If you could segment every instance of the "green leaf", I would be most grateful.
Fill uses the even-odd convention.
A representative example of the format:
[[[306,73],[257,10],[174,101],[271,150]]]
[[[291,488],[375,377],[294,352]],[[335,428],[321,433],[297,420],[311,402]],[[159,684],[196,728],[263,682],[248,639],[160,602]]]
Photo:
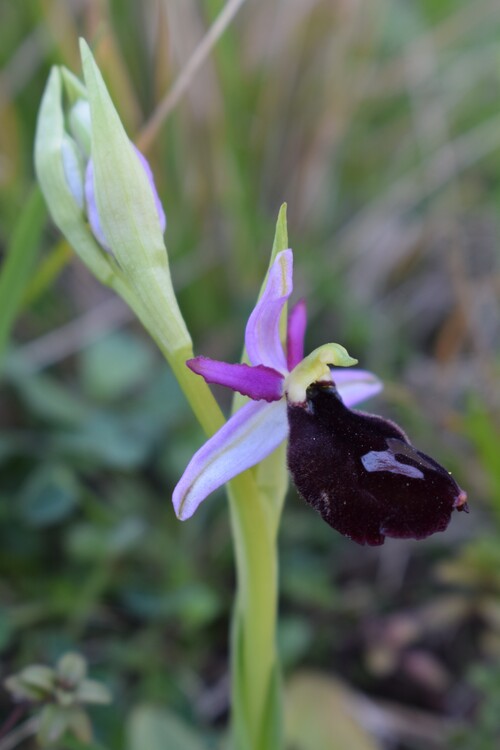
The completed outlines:
[[[295,676],[288,684],[285,695],[285,735],[289,746],[297,750],[379,750],[378,743],[370,737],[356,720],[353,714],[352,700],[348,691],[340,682],[319,673],[303,673]]]
[[[145,419],[139,417],[130,419],[125,415],[111,414],[95,412],[89,415],[89,419],[82,424],[78,430],[68,431],[60,431],[54,435],[51,446],[57,455],[69,456],[72,460],[77,458],[87,465],[92,464],[129,470],[141,465],[147,457],[154,443],[155,434],[151,430]]]
[[[147,527],[142,519],[137,517],[126,517],[116,524],[109,528],[105,527],[98,527],[94,524],[83,522],[73,526],[69,531],[67,539],[68,552],[76,559],[88,563],[116,559],[137,547],[147,531]]]
[[[285,669],[295,665],[300,660],[306,658],[311,649],[311,645],[314,641],[314,627],[307,617],[289,615],[281,618],[278,624],[278,640],[280,659]]]
[[[220,605],[216,595],[212,589],[199,583],[182,586],[176,590],[167,593],[141,590],[125,590],[123,596],[125,602],[132,612],[148,619],[164,619],[174,617],[178,617],[184,624],[185,629],[199,627],[213,620],[220,610]]]
[[[53,669],[44,665],[39,665],[35,664],[24,668],[19,675],[23,682],[30,686],[46,692],[50,692],[54,685],[54,681],[55,677]]]
[[[12,327],[21,308],[24,292],[31,279],[33,268],[46,215],[46,211],[41,193],[38,188],[34,188],[26,202],[18,220],[7,249],[6,258],[0,271],[0,366],[9,340]]]
[[[76,692],[76,698],[79,703],[82,703],[104,705],[111,703],[112,699],[111,693],[107,687],[98,681],[89,679],[85,679],[78,688]]]
[[[265,507],[269,512],[271,527],[275,537],[278,533],[281,514],[289,484],[289,476],[287,468],[286,455],[286,441],[285,441],[262,461],[256,466],[256,481],[260,493],[264,498]]]
[[[49,747],[59,740],[66,730],[71,717],[71,715],[67,708],[53,704],[44,707],[40,715],[40,720],[37,735],[37,740],[42,747]]]
[[[239,750],[253,750],[250,746],[250,739],[249,722],[247,713],[246,684],[246,678],[244,664],[244,622],[237,602],[233,615],[231,630],[231,653],[232,657],[231,668],[231,730],[233,746]]]
[[[190,729],[186,724],[173,714],[165,709],[161,709],[150,706],[140,706],[133,710],[128,722],[127,732],[128,742],[127,746],[128,750],[207,750],[207,747],[197,733]]]
[[[261,286],[259,293],[258,298],[262,295],[267,281],[267,276],[269,271],[275,260],[278,253],[288,248],[287,213],[287,204],[283,203],[280,209],[277,220],[272,248],[268,266],[268,271]],[[282,330],[282,334],[286,334],[286,305],[282,317],[281,322],[283,326]]]
[[[469,399],[468,408],[464,420],[464,427],[467,435],[474,445],[488,481],[492,506],[497,518],[500,519],[500,463],[498,459],[498,446],[500,442],[500,431],[491,413],[477,395]]]
[[[71,710],[67,725],[68,731],[73,733],[78,740],[87,743],[91,741],[92,737],[92,726],[89,717],[83,708],[75,707],[71,709]]]
[[[52,377],[45,375],[30,376],[23,371],[22,365],[9,359],[7,370],[9,381],[19,394],[31,413],[44,420],[66,426],[77,425],[88,416],[88,408],[84,401],[75,396]]]
[[[11,613],[9,606],[0,605],[0,653],[6,648],[8,647],[15,633],[15,629]]]
[[[283,714],[282,695],[282,681],[281,672],[279,666],[275,664],[271,677],[265,703],[265,711],[263,719],[262,734],[259,746],[263,750],[274,750],[282,747],[283,741],[283,733],[282,718]]]
[[[287,217],[287,204],[283,203],[280,208],[277,221],[270,262],[270,267],[274,261],[277,254],[283,250],[287,249],[289,247],[288,242]]]
[[[153,362],[153,351],[143,340],[126,333],[120,333],[107,337],[87,348],[81,355],[81,371],[85,390],[92,398],[106,401],[122,399],[124,395],[141,384],[150,373]]]
[[[73,253],[67,241],[63,237],[50,249],[37,266],[26,287],[23,297],[23,304],[28,307],[40,299],[50,288],[54,287],[57,279],[73,257]]]
[[[17,700],[24,700],[34,702],[40,701],[45,698],[45,694],[37,688],[25,684],[18,675],[13,675],[6,678],[4,682],[5,689]]]
[[[70,734],[66,734],[63,739],[64,743],[64,750],[110,750],[102,745],[95,742],[83,742],[78,739]]]
[[[54,670],[46,666],[35,664],[26,667],[18,673],[10,676],[5,679],[4,684],[7,690],[18,699],[34,701],[45,700],[51,695],[54,687],[55,679]]]
[[[232,747],[242,750],[252,750],[257,747],[261,750],[275,750],[282,747],[282,686],[279,665],[275,664],[270,674],[267,692],[264,703],[264,714],[258,728],[258,737],[254,737],[252,742],[252,734],[248,714],[248,676],[245,669],[244,646],[245,631],[244,633],[245,620],[236,608],[233,617],[231,636],[232,668],[231,679],[232,686],[231,697],[231,721]]]
[[[37,468],[28,479],[21,493],[20,511],[25,520],[33,526],[42,527],[59,522],[67,517],[74,509],[78,501],[78,490],[74,475],[63,465],[48,465]]]

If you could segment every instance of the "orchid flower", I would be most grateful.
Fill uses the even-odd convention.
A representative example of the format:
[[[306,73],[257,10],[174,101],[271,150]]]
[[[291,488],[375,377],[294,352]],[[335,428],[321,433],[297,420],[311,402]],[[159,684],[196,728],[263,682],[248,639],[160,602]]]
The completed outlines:
[[[287,249],[278,254],[269,271],[263,292],[248,320],[245,336],[245,346],[250,364],[232,364],[213,360],[206,357],[196,357],[187,361],[189,368],[210,383],[220,384],[249,397],[250,401],[240,408],[216,434],[212,436],[194,456],[174,491],[173,502],[178,517],[183,520],[189,518],[208,495],[241,472],[257,464],[278,447],[288,435],[287,398],[305,399],[305,390],[296,374],[310,363],[315,363],[317,370],[310,383],[322,377],[331,382],[329,363],[334,361],[348,365],[356,363],[341,346],[332,343],[333,350],[323,347],[304,360],[303,356],[306,321],[306,307],[304,301],[298,302],[290,313],[287,330],[286,352],[281,342],[280,329],[281,314],[293,290],[292,276],[293,264],[292,250]],[[356,369],[347,371],[335,370],[335,379],[345,403],[351,406],[376,393],[383,387],[380,381],[371,373]]]
[[[247,323],[245,345],[250,364],[232,364],[201,357],[188,360],[186,365],[209,383],[224,385],[250,398],[193,457],[173,493],[174,509],[181,520],[189,518],[208,495],[241,472],[259,463],[289,436],[288,465],[299,492],[337,530],[361,544],[382,545],[386,536],[422,538],[447,527],[453,509],[467,510],[466,496],[447,471],[432,459],[414,448],[400,428],[383,418],[352,411],[350,407],[379,392],[383,386],[373,373],[358,369],[342,370],[334,365],[349,366],[356,363],[339,344],[326,344],[303,358],[306,308],[302,300],[294,306],[289,316],[285,349],[280,338],[280,321],[283,310],[292,292],[293,254],[289,249],[278,254],[270,269],[263,292]]]

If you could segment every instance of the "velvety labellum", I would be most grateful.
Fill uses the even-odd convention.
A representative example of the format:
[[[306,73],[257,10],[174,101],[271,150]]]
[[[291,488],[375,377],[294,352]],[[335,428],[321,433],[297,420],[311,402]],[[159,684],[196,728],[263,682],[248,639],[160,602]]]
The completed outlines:
[[[342,534],[361,544],[382,545],[386,537],[422,539],[447,527],[453,510],[467,510],[466,495],[459,487],[448,471],[430,457],[417,450],[398,426],[383,418],[351,410],[344,405],[334,385],[316,383],[309,387],[305,404],[288,404],[289,435],[288,466],[298,490],[305,500],[319,512],[325,521]]]

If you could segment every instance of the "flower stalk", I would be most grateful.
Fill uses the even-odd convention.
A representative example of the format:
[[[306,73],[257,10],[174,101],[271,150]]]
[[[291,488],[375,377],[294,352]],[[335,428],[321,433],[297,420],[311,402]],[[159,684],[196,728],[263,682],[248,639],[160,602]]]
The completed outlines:
[[[280,750],[283,743],[281,672],[277,646],[279,582],[278,531],[288,483],[284,450],[283,444],[254,468],[234,478],[228,485],[231,524],[236,562],[238,590],[234,607],[231,640],[232,664],[232,716],[234,745],[237,750],[252,750],[257,747],[266,750]],[[274,263],[277,254],[289,247],[285,203],[279,212],[269,267]],[[283,340],[286,336],[286,307],[280,317],[280,333]],[[235,393],[235,409],[240,405],[241,397]],[[240,485],[242,478],[247,486]]]
[[[277,651],[276,634],[278,599],[278,569],[277,538],[271,527],[265,504],[267,499],[254,487],[241,485],[242,474],[229,484],[231,522],[236,558],[238,590],[233,614],[232,635],[232,681],[233,687],[232,714],[235,747],[239,750],[252,750],[257,747],[263,750],[280,749],[282,737],[281,716],[281,678]],[[257,491],[250,495],[252,489]]]

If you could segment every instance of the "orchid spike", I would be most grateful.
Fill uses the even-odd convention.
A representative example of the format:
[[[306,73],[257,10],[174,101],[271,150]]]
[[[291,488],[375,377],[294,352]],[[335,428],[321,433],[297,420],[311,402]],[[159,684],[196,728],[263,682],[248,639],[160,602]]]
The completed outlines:
[[[251,399],[194,455],[173,493],[174,508],[180,520],[188,519],[209,494],[243,471],[259,463],[289,437],[288,466],[299,492],[332,527],[361,544],[382,545],[386,536],[422,538],[447,527],[453,509],[467,510],[466,495],[439,464],[415,449],[398,426],[382,418],[355,412],[349,408],[381,391],[382,384],[372,373],[358,369],[341,370],[357,363],[340,344],[326,344],[303,357],[306,322],[306,305],[302,300],[290,311],[285,350],[280,338],[280,318],[292,292],[293,255],[289,248],[279,253],[270,269],[263,292],[247,323],[245,345],[250,364],[232,364],[201,357],[188,360],[187,366],[210,383],[223,385]]]

